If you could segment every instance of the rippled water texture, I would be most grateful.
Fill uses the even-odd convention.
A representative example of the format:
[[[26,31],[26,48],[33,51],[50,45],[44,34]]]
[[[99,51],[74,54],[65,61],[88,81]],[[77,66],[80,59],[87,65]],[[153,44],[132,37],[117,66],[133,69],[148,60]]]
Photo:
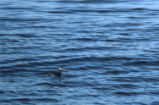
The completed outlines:
[[[159,1],[155,0],[73,0],[25,0],[21,1],[17,0],[1,0],[0,3],[0,105],[159,105],[159,23]],[[57,70],[60,65],[64,67],[62,78],[55,76],[51,76],[50,73]]]

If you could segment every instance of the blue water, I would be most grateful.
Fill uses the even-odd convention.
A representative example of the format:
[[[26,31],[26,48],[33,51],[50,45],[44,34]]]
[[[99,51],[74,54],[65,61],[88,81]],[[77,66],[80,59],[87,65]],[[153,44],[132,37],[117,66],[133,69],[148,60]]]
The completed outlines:
[[[28,0],[24,1],[14,0],[1,0],[0,3],[0,105],[159,105],[159,23],[159,1],[155,0]],[[50,76],[49,74],[56,71],[59,66],[63,66],[62,78],[55,76]]]

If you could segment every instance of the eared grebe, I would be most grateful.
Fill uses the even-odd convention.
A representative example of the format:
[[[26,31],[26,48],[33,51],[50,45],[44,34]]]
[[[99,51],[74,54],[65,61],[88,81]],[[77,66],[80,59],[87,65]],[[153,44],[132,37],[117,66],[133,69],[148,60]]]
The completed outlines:
[[[63,67],[59,67],[58,70],[58,72],[55,72],[55,71],[51,73],[51,76],[56,76],[61,78]]]

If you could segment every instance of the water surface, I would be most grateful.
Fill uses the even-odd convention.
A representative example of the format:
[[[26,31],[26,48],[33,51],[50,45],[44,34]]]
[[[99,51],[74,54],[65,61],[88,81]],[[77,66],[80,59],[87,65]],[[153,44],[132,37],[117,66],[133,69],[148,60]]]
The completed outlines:
[[[1,0],[0,3],[0,81],[0,105],[72,105],[158,105],[159,103],[158,97],[159,97],[159,47],[159,8],[157,0],[91,0],[31,0],[27,1],[11,0]],[[48,75],[53,71],[56,71],[59,66],[63,66],[64,69],[61,81],[58,77]]]

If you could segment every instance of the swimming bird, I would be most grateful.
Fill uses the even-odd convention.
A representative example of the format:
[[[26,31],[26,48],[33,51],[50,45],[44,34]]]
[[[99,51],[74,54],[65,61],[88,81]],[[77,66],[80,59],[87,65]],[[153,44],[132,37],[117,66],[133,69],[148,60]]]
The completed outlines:
[[[52,76],[56,76],[61,78],[63,67],[59,67],[58,70],[58,72],[55,72],[55,71],[50,74]]]

